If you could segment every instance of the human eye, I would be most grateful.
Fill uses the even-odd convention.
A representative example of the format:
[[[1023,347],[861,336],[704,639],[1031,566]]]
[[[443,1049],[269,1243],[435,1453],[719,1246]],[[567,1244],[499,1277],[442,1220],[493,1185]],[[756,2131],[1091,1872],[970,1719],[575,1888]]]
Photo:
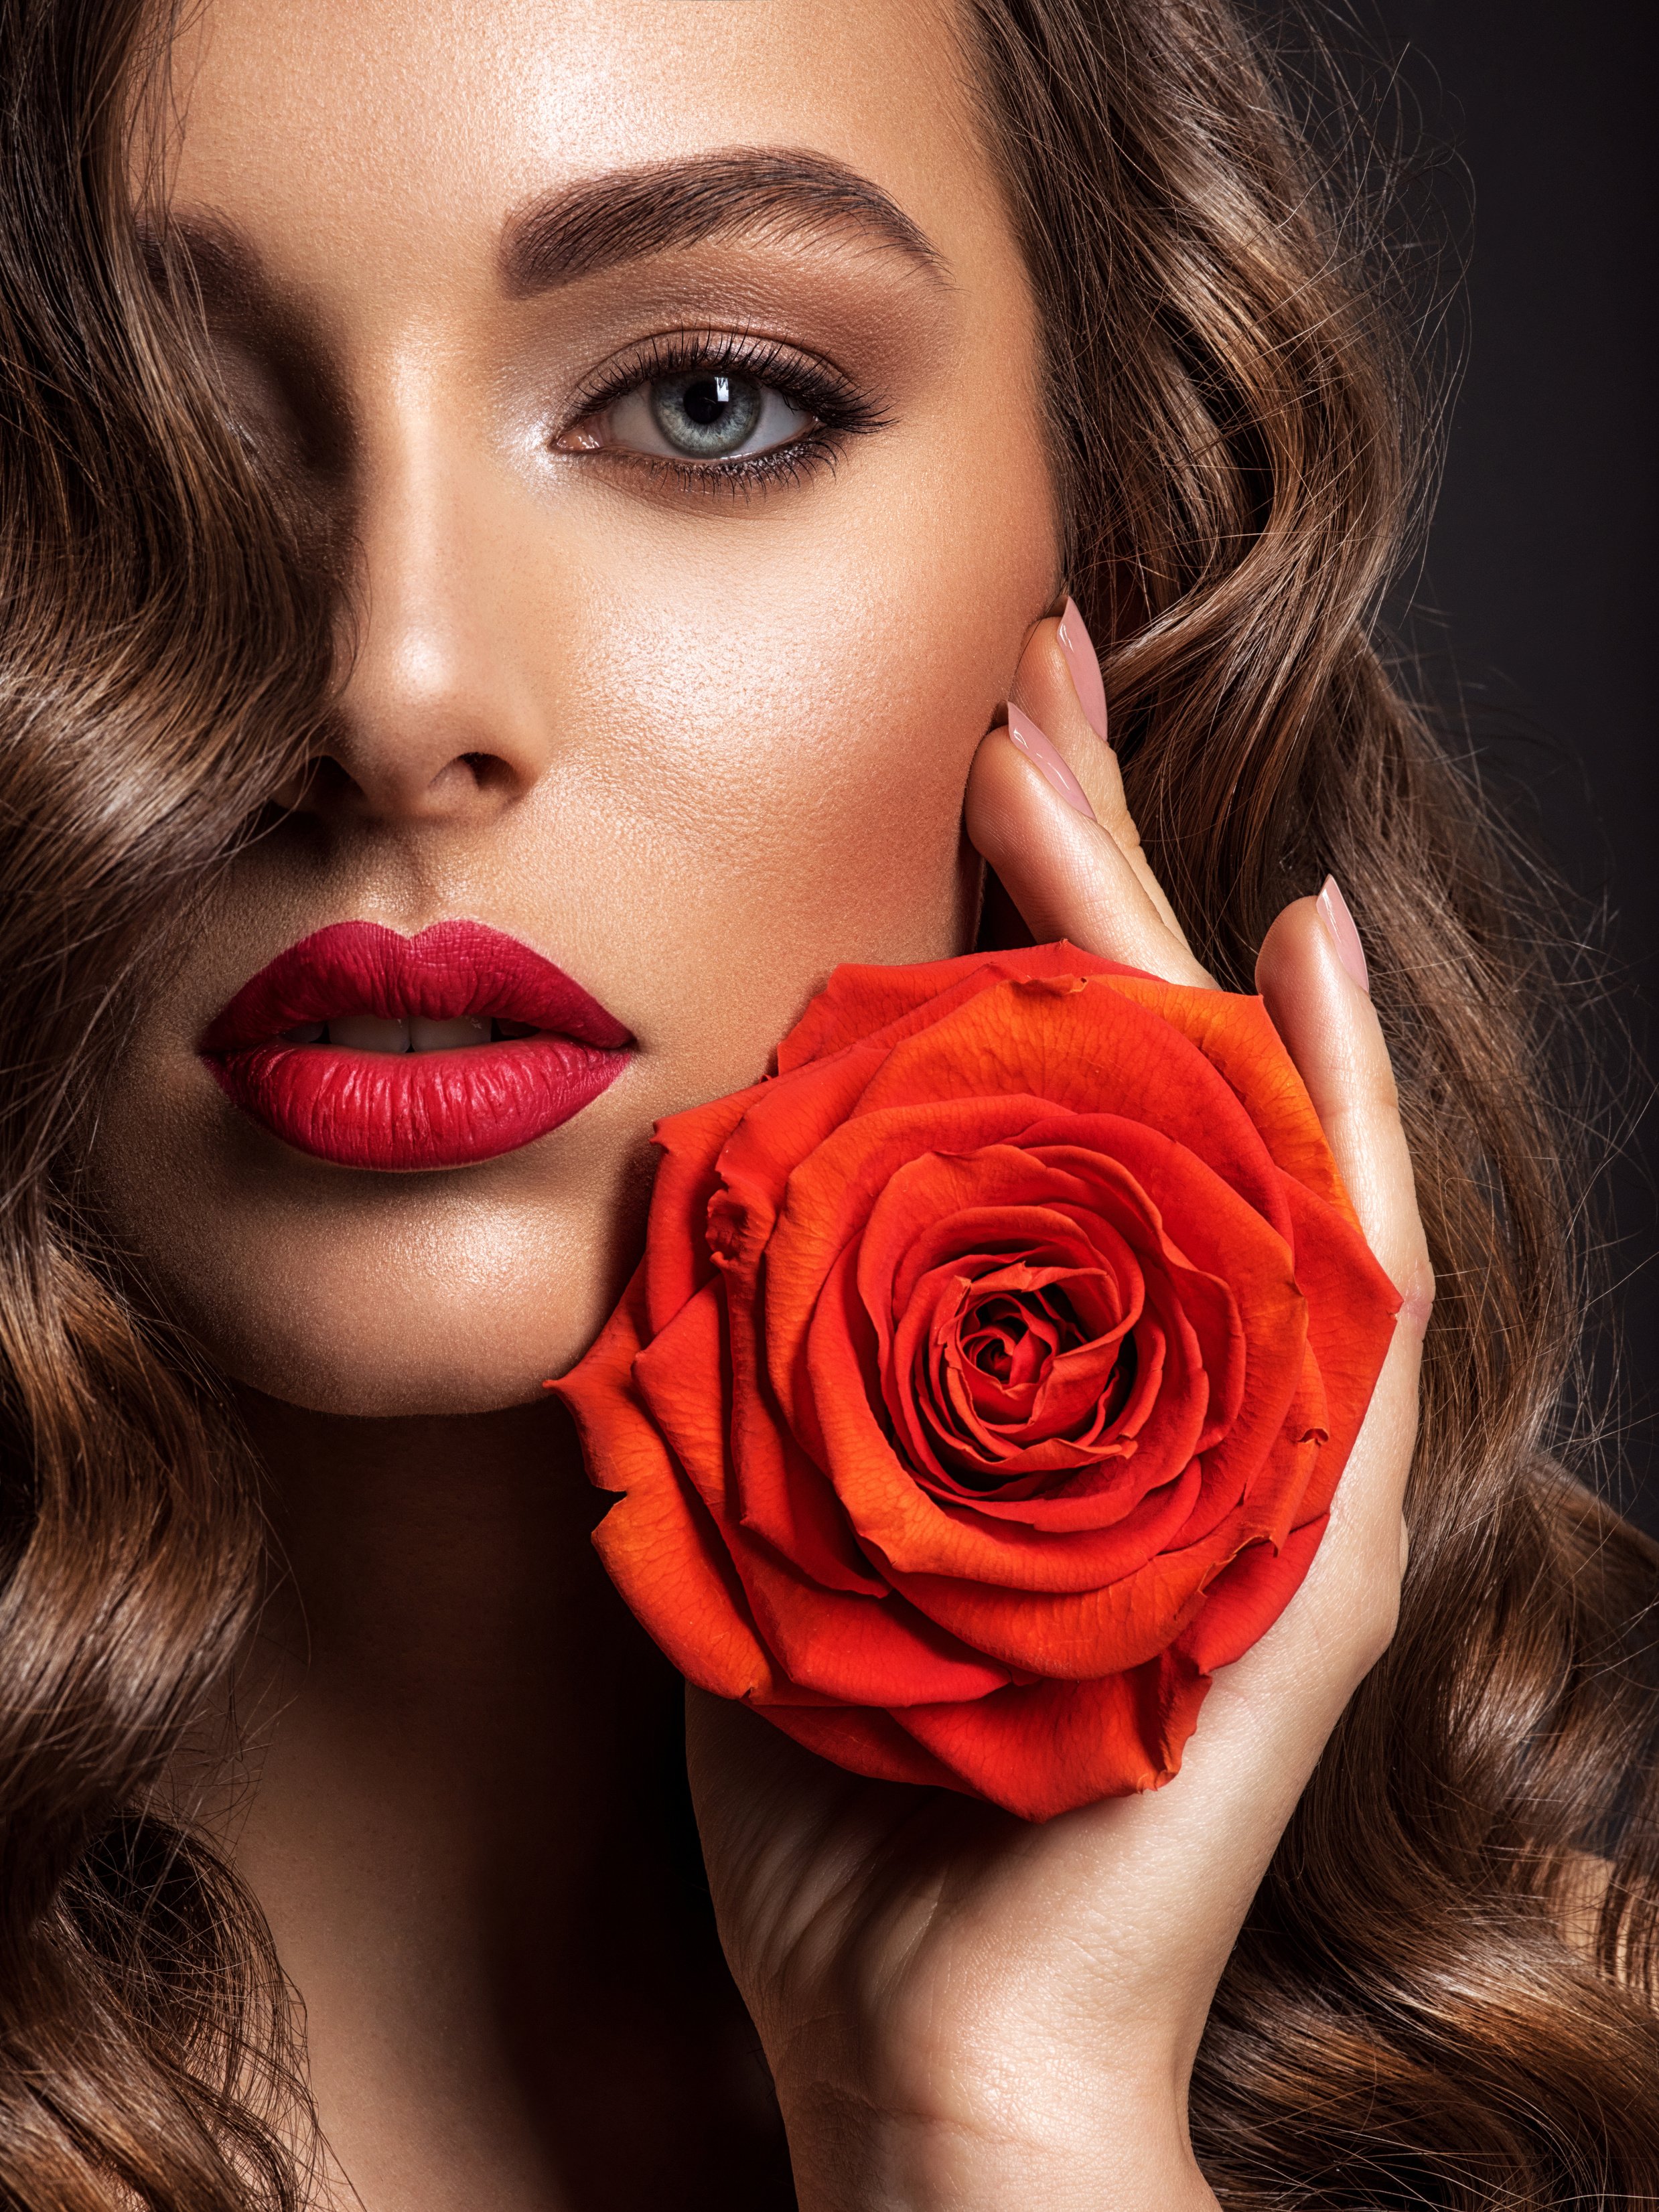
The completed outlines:
[[[831,365],[780,343],[735,337],[685,334],[653,341],[602,372],[597,390],[580,397],[575,417],[552,443],[561,453],[602,454],[665,469],[705,489],[782,475],[798,477],[811,464],[831,461],[848,436],[877,425],[877,412]]]
[[[781,391],[733,368],[695,368],[634,387],[608,411],[611,441],[629,450],[695,460],[727,459],[767,453],[797,438],[813,426],[813,416]]]

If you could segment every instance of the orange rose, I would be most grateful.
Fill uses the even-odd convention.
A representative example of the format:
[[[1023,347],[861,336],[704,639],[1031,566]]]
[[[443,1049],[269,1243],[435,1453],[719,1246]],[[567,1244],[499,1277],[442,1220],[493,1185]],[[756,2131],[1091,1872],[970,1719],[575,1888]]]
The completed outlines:
[[[841,968],[778,1051],[778,1073],[744,1092],[664,1121],[645,1260],[593,1350],[557,1388],[576,1417],[596,1485],[620,1494],[594,1539],[623,1596],[682,1672],[708,1690],[745,1701],[801,1743],[860,1773],[976,1793],[1030,1820],[1164,1782],[1176,1771],[1214,1668],[1239,1656],[1277,1618],[1307,1570],[1389,1341],[1398,1297],[1364,1245],[1309,1098],[1259,1000],[1170,985],[1059,945],[908,968]]]

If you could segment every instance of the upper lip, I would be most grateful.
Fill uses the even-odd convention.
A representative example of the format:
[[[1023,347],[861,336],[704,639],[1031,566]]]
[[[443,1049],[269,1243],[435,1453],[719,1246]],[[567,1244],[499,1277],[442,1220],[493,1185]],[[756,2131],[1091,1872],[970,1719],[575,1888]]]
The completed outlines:
[[[516,939],[475,921],[445,921],[409,937],[376,922],[352,921],[333,924],[292,945],[247,981],[215,1018],[199,1041],[204,1054],[223,1054],[274,1042],[295,1025],[357,1015],[450,1020],[468,1015],[522,1023],[599,1048],[616,1048],[632,1042],[630,1031],[560,968]]]

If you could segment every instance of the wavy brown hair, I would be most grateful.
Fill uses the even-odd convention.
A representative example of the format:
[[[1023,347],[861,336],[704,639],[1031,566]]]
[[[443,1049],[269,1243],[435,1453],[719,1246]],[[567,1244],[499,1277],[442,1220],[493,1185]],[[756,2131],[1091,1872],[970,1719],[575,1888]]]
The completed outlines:
[[[1115,735],[1147,844],[1201,952],[1235,985],[1276,909],[1334,870],[1358,917],[1396,1066],[1438,1280],[1401,1632],[1346,1717],[1277,1854],[1214,2005],[1191,2093],[1199,2157],[1224,2204],[1266,2208],[1624,2206],[1659,2196],[1659,1829],[1649,1632],[1659,1556],[1550,1454],[1582,1322],[1566,1120],[1553,1105],[1559,1006],[1516,847],[1392,679],[1375,643],[1378,599],[1399,559],[1421,416],[1345,201],[1227,0],[961,0],[990,130],[1050,341],[1049,395],[1073,589],[1100,639]],[[28,2212],[289,2212],[306,2202],[307,2116],[289,2001],[260,1917],[203,1835],[161,1800],[167,1759],[224,1675],[257,1601],[262,1536],[234,1437],[161,1320],[137,1308],[77,1188],[102,1086],[196,900],[319,724],[332,663],[329,566],[230,433],[183,296],[134,220],[133,131],[164,50],[138,0],[0,0],[0,2201]]]
[[[207,880],[311,731],[330,659],[328,611],[287,517],[254,480],[191,337],[192,318],[158,280],[130,207],[129,122],[147,67],[139,0],[0,0],[0,2203],[59,2212],[138,2205],[186,2212],[300,2203],[289,2008],[262,1920],[211,1848],[158,1802],[167,1756],[231,1662],[256,1603],[263,1533],[230,1442],[204,1418],[202,1388],[120,1289],[76,1188],[102,1083]]]

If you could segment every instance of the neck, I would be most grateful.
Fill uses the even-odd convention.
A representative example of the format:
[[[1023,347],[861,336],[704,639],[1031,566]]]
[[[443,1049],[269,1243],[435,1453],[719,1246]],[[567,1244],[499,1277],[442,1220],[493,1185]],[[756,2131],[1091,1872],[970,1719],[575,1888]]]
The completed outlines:
[[[248,1764],[226,1835],[239,1869],[266,1911],[284,1967],[303,1998],[318,2110],[335,2154],[364,2201],[424,2206],[486,2200],[508,2212],[539,2212],[563,2203],[573,2151],[616,2102],[617,2075],[638,2096],[639,2067],[617,2063],[647,2008],[659,2022],[684,1999],[688,2039],[736,2027],[708,1927],[697,1922],[695,1863],[678,1766],[679,1684],[612,1592],[587,1539],[605,1503],[587,1485],[567,1417],[551,1402],[471,1418],[366,1420],[316,1415],[250,1395],[246,1417],[265,1472],[276,1575],[260,1632],[237,1690]],[[672,2102],[694,2081],[709,2099],[708,2067],[671,2049],[662,2094]],[[454,2187],[416,2185],[408,2163],[417,2153],[426,2172],[455,2171]],[[685,1989],[664,1985],[663,1960],[693,1961]],[[639,2202],[659,2186],[641,2174]]]
[[[251,1399],[247,1419],[267,1475],[269,1514],[278,1573],[266,1636],[285,1670],[303,1663],[309,1697],[327,1703],[334,1725],[420,1739],[427,1753],[459,1763],[479,1784],[514,1793],[540,1747],[555,1744],[561,1772],[579,1769],[590,1785],[618,1762],[615,1730],[601,1717],[662,1699],[666,1680],[605,1578],[588,1540],[605,1501],[587,1485],[568,1420],[551,1401],[478,1416],[380,1420],[315,1415],[264,1399]]]

